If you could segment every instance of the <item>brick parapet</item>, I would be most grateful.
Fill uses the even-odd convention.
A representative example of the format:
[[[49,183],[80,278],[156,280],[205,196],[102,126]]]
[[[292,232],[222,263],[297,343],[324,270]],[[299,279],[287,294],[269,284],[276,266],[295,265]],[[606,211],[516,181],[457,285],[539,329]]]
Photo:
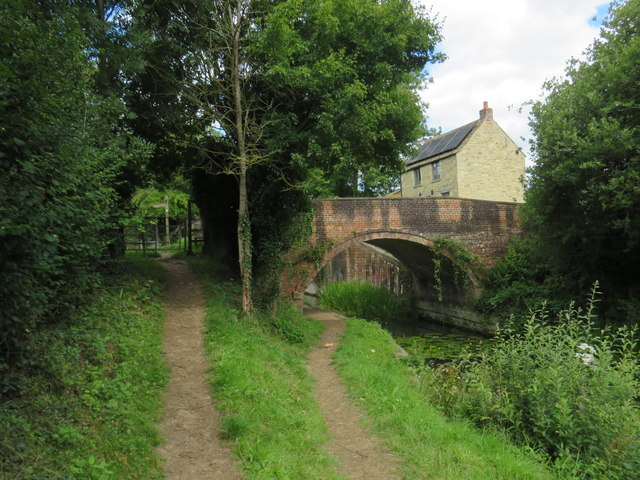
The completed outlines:
[[[505,241],[519,232],[518,204],[514,203],[451,198],[359,198],[357,199],[342,199],[318,200],[314,202],[314,226],[312,243],[320,243],[327,240],[340,243],[363,232],[378,231],[403,232],[424,237],[431,240],[441,236],[447,236],[467,243],[470,249],[490,261],[504,253]]]
[[[445,236],[463,242],[470,251],[478,255],[485,264],[490,264],[503,255],[510,240],[521,231],[517,203],[444,197],[417,198],[346,198],[313,201],[314,216],[311,243],[332,245],[326,259],[331,258],[348,247],[351,243],[387,238],[414,242],[429,246],[438,238]],[[286,272],[282,280],[283,292],[304,289],[321,266],[306,263]]]

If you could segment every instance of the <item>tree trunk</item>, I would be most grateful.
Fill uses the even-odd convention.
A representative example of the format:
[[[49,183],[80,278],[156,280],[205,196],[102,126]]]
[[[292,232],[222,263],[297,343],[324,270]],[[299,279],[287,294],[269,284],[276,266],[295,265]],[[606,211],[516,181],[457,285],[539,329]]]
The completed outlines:
[[[252,295],[252,246],[247,187],[247,164],[244,121],[244,109],[242,99],[242,92],[240,76],[240,28],[242,5],[242,0],[237,0],[236,7],[236,18],[232,49],[232,64],[233,92],[235,107],[235,127],[237,136],[239,180],[238,237],[239,263],[242,286],[242,310],[246,315],[251,316],[253,312]]]

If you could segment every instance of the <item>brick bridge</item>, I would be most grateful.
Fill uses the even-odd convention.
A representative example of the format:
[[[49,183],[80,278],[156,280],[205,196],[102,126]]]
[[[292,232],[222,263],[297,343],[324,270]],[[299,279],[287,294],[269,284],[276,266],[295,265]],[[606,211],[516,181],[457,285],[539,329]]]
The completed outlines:
[[[472,311],[472,299],[476,297],[480,288],[476,272],[484,266],[490,265],[505,253],[508,242],[521,231],[517,213],[519,204],[455,198],[430,197],[426,198],[349,198],[313,201],[313,231],[308,245],[288,255],[288,265],[281,279],[282,294],[301,302],[306,289],[327,262],[356,244],[365,243],[391,253],[411,274],[414,294],[418,299],[418,308],[431,317],[438,318],[463,326],[474,327],[480,318]],[[445,251],[440,273],[442,284],[440,290],[441,300],[434,292],[434,242],[441,237],[447,237],[462,243],[471,252],[481,259],[467,274],[471,282],[457,282],[452,252]]]

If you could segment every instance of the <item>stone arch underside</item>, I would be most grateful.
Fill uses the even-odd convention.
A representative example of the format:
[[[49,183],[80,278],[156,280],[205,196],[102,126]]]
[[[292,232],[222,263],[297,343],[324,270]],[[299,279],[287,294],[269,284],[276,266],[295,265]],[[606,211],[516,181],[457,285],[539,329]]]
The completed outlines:
[[[439,276],[441,282],[440,287],[436,287],[436,277],[433,246],[437,236],[431,238],[411,232],[385,231],[377,230],[355,234],[340,242],[328,251],[323,260],[312,269],[299,287],[304,291],[329,261],[354,244],[363,243],[372,245],[385,251],[395,257],[411,276],[413,294],[417,308],[425,316],[474,329],[478,319],[472,311],[473,302],[480,290],[476,274],[470,270],[465,272],[468,280],[456,273],[450,252],[442,252]]]

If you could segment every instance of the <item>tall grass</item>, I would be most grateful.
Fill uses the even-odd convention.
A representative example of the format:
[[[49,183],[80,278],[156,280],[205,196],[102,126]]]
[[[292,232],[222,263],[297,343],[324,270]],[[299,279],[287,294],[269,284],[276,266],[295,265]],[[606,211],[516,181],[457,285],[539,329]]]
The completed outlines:
[[[345,315],[374,320],[387,320],[399,317],[408,317],[411,313],[410,303],[406,298],[395,295],[383,287],[368,282],[358,281],[348,281],[335,283],[327,285],[320,294],[320,303],[323,308],[339,312]]]
[[[306,369],[306,357],[311,345],[317,341],[321,328],[318,323],[302,317],[291,307],[283,306],[275,319],[259,316],[252,320],[242,316],[240,312],[239,286],[226,280],[212,263],[202,259],[191,259],[190,264],[201,276],[207,297],[206,338],[206,351],[211,364],[211,384],[217,407],[222,413],[223,437],[229,441],[243,469],[248,480],[299,479],[337,480],[341,478],[334,470],[335,462],[323,449],[329,435],[313,393],[311,380]]]
[[[164,313],[162,302],[164,271],[158,263],[139,257],[120,263],[117,273],[71,317],[31,336],[31,369],[15,372],[11,379],[14,394],[0,399],[0,477],[8,479],[121,480],[137,478],[160,479],[163,475],[153,448],[159,440],[155,425],[159,418],[161,407],[161,394],[167,379],[167,373],[160,354]]]
[[[384,439],[392,450],[403,458],[402,467],[406,479],[487,480],[549,479],[554,478],[531,452],[527,453],[511,445],[506,437],[494,433],[480,431],[464,420],[448,419],[418,391],[416,381],[409,376],[406,366],[394,357],[395,344],[391,336],[376,324],[357,319],[347,319],[347,328],[336,354],[337,369],[347,384],[351,396],[358,401],[368,414],[368,422],[379,436]]]

